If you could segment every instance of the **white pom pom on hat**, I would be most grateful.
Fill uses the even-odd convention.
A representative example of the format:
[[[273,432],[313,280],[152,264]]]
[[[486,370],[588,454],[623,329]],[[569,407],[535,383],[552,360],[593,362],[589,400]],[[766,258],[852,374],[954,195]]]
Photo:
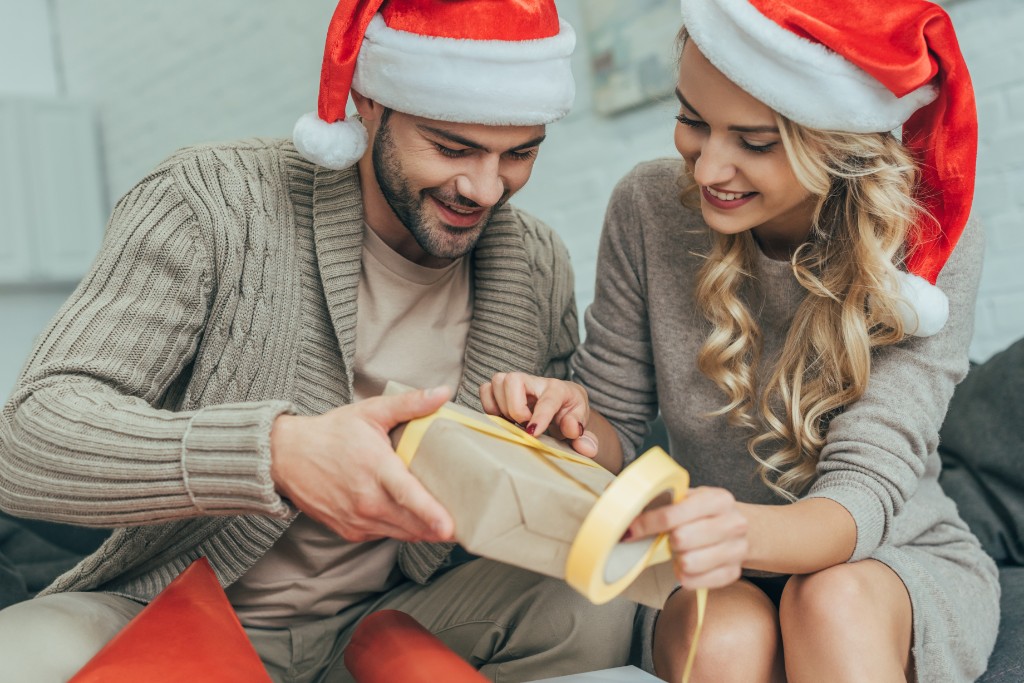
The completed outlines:
[[[358,120],[346,119],[328,123],[321,119],[313,112],[304,115],[296,122],[293,132],[293,141],[297,149],[302,156],[328,168],[335,169],[347,168],[356,162],[365,152],[368,140],[368,132]]]
[[[342,169],[354,164],[366,150],[367,135],[360,122],[347,120],[345,110],[351,89],[397,111],[437,120],[495,125],[538,125],[554,122],[568,113],[576,92],[569,62],[576,42],[573,28],[559,18],[553,0],[517,0],[508,3],[491,0],[342,0],[337,6],[328,29],[322,70],[317,112],[301,116],[292,134],[297,149],[305,158],[327,168]]]
[[[710,62],[737,85],[789,119],[811,128],[850,132],[887,132],[902,126],[902,141],[918,162],[921,175],[916,196],[925,210],[906,246],[906,272],[899,289],[910,307],[903,319],[908,333],[928,337],[942,329],[948,316],[948,299],[934,284],[967,224],[974,192],[977,149],[977,118],[973,88],[950,18],[940,6],[925,0],[862,0],[840,3],[822,0],[681,0],[683,23],[691,39]]]

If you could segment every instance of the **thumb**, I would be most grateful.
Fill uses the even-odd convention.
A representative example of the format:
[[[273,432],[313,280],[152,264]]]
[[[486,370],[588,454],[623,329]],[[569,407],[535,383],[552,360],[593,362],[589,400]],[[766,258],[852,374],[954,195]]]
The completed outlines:
[[[451,396],[451,391],[446,385],[426,390],[418,390],[392,396],[381,396],[369,399],[363,403],[368,418],[376,422],[388,432],[397,425],[428,415],[438,410]]]

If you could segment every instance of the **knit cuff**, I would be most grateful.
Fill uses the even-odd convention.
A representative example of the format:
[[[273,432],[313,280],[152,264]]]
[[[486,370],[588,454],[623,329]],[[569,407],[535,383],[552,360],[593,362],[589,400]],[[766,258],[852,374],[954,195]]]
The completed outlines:
[[[286,517],[290,509],[275,489],[271,474],[270,432],[274,420],[281,414],[295,412],[290,403],[282,401],[211,406],[197,411],[189,423],[182,445],[182,471],[187,492],[197,509],[204,514],[250,514],[255,513]]]
[[[887,536],[886,529],[886,517],[883,507],[876,496],[856,487],[851,488],[849,481],[841,485],[820,488],[815,486],[805,498],[824,498],[832,500],[841,505],[850,513],[856,526],[857,538],[854,550],[847,562],[854,562],[866,559],[881,545]]]
[[[406,577],[422,585],[427,584],[438,571],[445,566],[456,544],[452,542],[418,542],[414,543],[403,543],[399,549],[399,565],[401,570]]]

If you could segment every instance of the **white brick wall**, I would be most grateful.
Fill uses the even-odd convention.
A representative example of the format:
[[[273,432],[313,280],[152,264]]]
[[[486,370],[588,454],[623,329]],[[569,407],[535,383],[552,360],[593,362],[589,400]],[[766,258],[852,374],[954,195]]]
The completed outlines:
[[[267,2],[188,0],[52,0],[68,96],[96,103],[101,117],[110,203],[175,148],[196,142],[259,135],[288,135],[298,114],[314,109],[324,31],[336,1]],[[976,84],[981,120],[981,148],[975,213],[987,223],[988,243],[972,357],[980,361],[1024,334],[1024,146],[1024,15],[1021,0],[954,0],[948,4]],[[551,128],[532,180],[517,200],[560,231],[573,254],[581,306],[592,299],[596,245],[605,203],[615,181],[640,160],[676,154],[671,142],[673,103],[664,102],[608,119],[592,114],[584,43],[574,61],[579,89],[576,112]],[[557,0],[565,16],[578,28],[588,0]],[[24,358],[1,358],[0,379],[11,377]],[[14,299],[0,301],[8,310]]]
[[[252,136],[286,136],[301,113],[315,109],[324,35],[336,2],[332,0],[302,0],[298,2],[248,2],[244,0],[175,0],[171,3],[157,0],[55,0],[57,29],[70,96],[94,102],[100,110],[111,201],[123,194],[155,164],[182,145]]]
[[[1024,26],[1024,4],[1017,0],[957,0],[948,8],[956,26],[962,50],[972,74],[978,103],[980,143],[974,212],[985,223],[987,236],[986,259],[979,295],[972,358],[982,360],[1024,335],[1024,269],[1021,262],[1024,257],[1024,44],[1020,39]]]

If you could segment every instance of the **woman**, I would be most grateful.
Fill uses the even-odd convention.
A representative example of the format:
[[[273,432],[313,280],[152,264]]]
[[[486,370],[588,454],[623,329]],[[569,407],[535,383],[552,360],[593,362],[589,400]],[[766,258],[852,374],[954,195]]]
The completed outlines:
[[[971,86],[948,18],[939,7],[920,0],[860,0],[837,12],[833,3],[804,0],[684,0],[675,143],[682,160],[642,163],[619,184],[611,200],[601,243],[595,301],[586,315],[587,336],[574,361],[576,384],[516,374],[498,376],[480,389],[484,407],[524,424],[529,432],[548,430],[570,438],[575,448],[615,471],[631,460],[659,409],[667,427],[673,455],[700,485],[682,503],[648,512],[630,526],[633,537],[668,531],[682,588],[715,587],[698,647],[694,681],[971,681],[982,673],[996,637],[999,591],[996,570],[938,485],[937,433],[954,387],[965,375],[982,250],[980,227],[966,224],[972,192],[976,131]],[[646,625],[651,666],[665,680],[679,680],[696,618],[693,592],[679,589]],[[904,122],[903,143],[889,132]]]

